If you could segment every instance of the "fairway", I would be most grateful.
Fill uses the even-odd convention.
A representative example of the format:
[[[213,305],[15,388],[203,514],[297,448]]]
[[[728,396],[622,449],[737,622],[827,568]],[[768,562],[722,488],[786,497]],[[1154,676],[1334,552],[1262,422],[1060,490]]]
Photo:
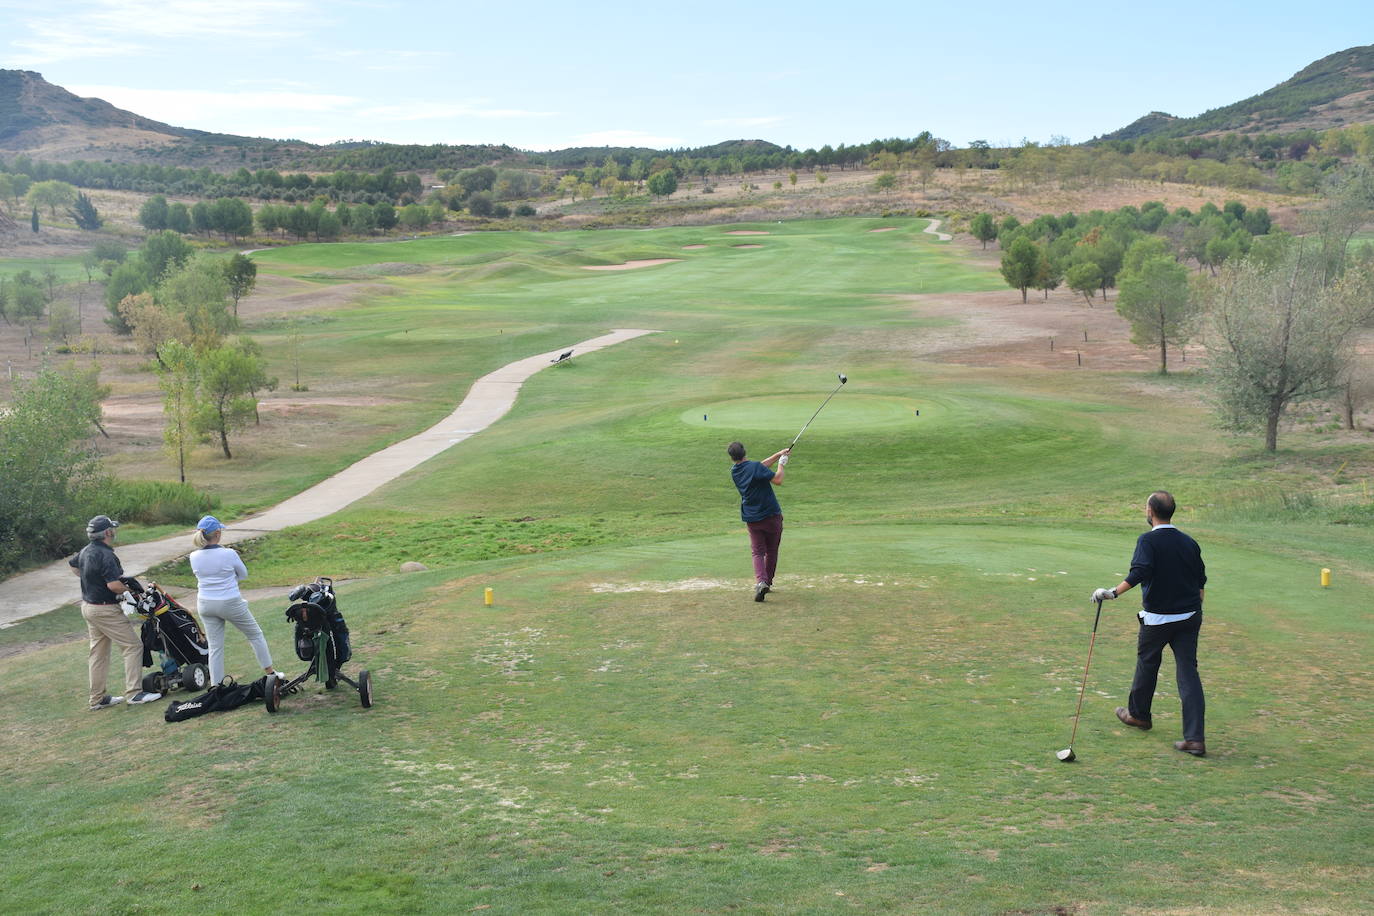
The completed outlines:
[[[0,867],[9,911],[47,913],[170,911],[398,913],[1353,913],[1373,910],[1370,708],[1374,531],[1366,501],[1318,498],[1338,465],[1357,489],[1368,445],[1293,433],[1291,452],[1270,458],[1217,433],[1190,368],[1166,378],[1108,365],[1044,369],[1016,361],[913,293],[974,297],[983,311],[1021,308],[988,255],[935,240],[923,219],[835,220],[635,231],[488,233],[378,244],[305,245],[257,253],[260,270],[290,289],[327,289],[378,264],[378,290],[319,306],[305,331],[329,364],[292,403],[367,393],[373,404],[327,414],[338,430],[214,480],[238,507],[281,497],[449,414],[474,379],[516,360],[623,326],[660,331],[536,372],[507,416],[334,515],[243,546],[256,618],[294,676],[286,592],[318,575],[335,577],[354,645],[347,672],[372,671],[377,705],[362,710],[355,693],[309,685],[271,718],[258,706],[166,725],[162,705],[86,713],[84,632],[70,609],[0,630],[4,792],[0,809],[11,854]],[[1094,616],[1088,595],[1125,574],[1148,492],[1162,486],[1179,496],[1178,524],[1200,540],[1210,573],[1199,665],[1208,700],[1207,758],[1178,754],[1179,706],[1167,657],[1148,734],[1117,722],[1135,662],[1137,594],[1104,605],[1071,765],[1054,758],[1068,740]],[[778,495],[787,519],[775,592],[754,603],[749,548],[724,446],[739,438],[757,459],[787,445],[835,387],[838,371],[850,377],[802,437]],[[288,326],[264,313],[249,325],[272,359],[286,360]],[[230,632],[226,667],[246,679],[255,668],[247,642]],[[663,257],[680,262],[620,272],[581,269]],[[155,573],[163,584],[192,585],[185,563]]]

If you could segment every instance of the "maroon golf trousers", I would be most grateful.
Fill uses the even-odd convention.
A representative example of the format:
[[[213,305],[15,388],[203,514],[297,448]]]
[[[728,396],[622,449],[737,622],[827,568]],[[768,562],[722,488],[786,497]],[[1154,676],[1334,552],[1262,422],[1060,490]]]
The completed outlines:
[[[746,523],[750,539],[755,580],[771,587],[776,569],[783,528],[783,516],[778,514],[759,521]]]

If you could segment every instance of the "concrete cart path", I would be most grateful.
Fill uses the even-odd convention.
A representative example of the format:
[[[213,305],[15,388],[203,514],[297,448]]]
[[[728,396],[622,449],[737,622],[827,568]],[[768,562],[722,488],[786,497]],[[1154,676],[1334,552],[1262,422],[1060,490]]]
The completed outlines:
[[[578,356],[657,331],[637,329],[617,329],[602,336],[513,362],[478,379],[457,409],[449,417],[425,431],[364,458],[339,473],[261,513],[235,521],[222,540],[226,545],[329,516],[457,443],[485,429],[511,409],[521,384],[536,372],[553,364],[559,355],[571,349]],[[0,582],[0,628],[75,602],[79,597],[76,580],[64,559],[47,566]],[[137,576],[151,567],[190,553],[190,532],[154,541],[115,547],[126,575]]]
[[[946,233],[940,232],[939,228],[941,224],[941,220],[937,219],[931,219],[926,227],[922,231],[936,236],[939,241],[948,241],[952,240],[952,236]]]

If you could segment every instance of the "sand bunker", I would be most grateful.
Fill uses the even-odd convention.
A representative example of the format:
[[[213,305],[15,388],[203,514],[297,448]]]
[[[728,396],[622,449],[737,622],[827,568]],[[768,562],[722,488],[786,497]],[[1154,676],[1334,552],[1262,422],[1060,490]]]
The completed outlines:
[[[704,249],[708,247],[707,245],[703,244],[696,244],[692,245],[681,246],[683,250],[691,250]]]
[[[737,236],[760,235],[767,235],[771,232],[758,230],[736,230],[725,233],[727,234]]]
[[[869,232],[876,233],[880,233],[887,232],[896,231],[898,227],[885,227],[883,228],[877,228],[869,230]]]
[[[663,258],[659,259],[631,260],[619,265],[584,265],[581,269],[600,271],[614,271],[629,270],[656,265],[676,262],[681,259]]]

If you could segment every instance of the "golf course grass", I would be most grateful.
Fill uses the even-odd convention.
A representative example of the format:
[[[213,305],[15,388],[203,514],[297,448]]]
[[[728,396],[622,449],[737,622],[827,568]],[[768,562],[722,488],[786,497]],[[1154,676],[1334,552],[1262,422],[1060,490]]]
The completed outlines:
[[[395,441],[446,416],[474,379],[501,365],[621,326],[659,331],[536,373],[505,418],[332,517],[243,546],[252,586],[281,588],[252,606],[282,667],[295,675],[285,592],[319,574],[335,577],[355,648],[346,672],[372,671],[376,705],[310,683],[271,717],[259,706],[166,725],[163,705],[85,712],[85,635],[70,609],[0,631],[5,910],[24,913],[226,912],[453,913],[1353,913],[1373,910],[1369,645],[1374,644],[1374,513],[1366,500],[1335,499],[1325,469],[1367,467],[1368,442],[1295,432],[1276,457],[1216,432],[1194,375],[1162,378],[1113,369],[1071,372],[916,358],[920,343],[950,328],[905,295],[1005,290],[992,261],[924,235],[925,220],[854,220],[593,233],[493,233],[368,245],[303,246],[258,253],[260,270],[327,287],[367,273],[387,290],[332,309],[303,330],[331,368],[312,377],[309,391],[378,393],[363,433],[346,417],[303,466],[285,457],[259,462],[222,486],[227,503],[246,506],[324,475],[375,440]],[[1201,541],[1210,574],[1199,664],[1208,699],[1208,757],[1178,754],[1179,707],[1167,659],[1148,734],[1116,722],[1134,666],[1136,592],[1103,606],[1072,764],[1054,758],[1068,742],[1093,621],[1092,589],[1121,581],[1152,488],[1177,494],[1180,525]],[[801,439],[778,494],[787,520],[775,593],[755,604],[747,545],[724,446],[739,438],[758,459],[786,445],[836,385],[839,371],[850,378]],[[245,640],[229,633],[227,670],[246,679],[256,670]],[[267,322],[254,331],[272,359],[283,359],[285,330]],[[681,261],[625,271],[582,271],[581,266],[673,257]],[[158,581],[189,585],[188,569],[174,563]]]

